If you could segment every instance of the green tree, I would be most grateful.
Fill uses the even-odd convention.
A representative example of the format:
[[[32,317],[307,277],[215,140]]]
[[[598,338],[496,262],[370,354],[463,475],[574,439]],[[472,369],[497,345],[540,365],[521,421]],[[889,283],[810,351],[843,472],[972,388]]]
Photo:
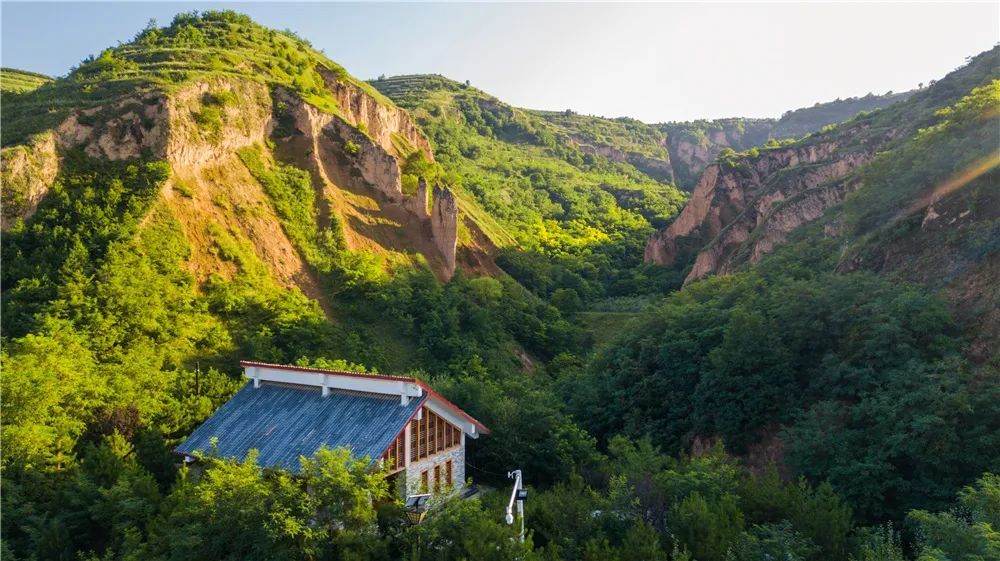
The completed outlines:
[[[497,509],[487,510],[478,499],[451,501],[432,514],[421,524],[409,530],[405,538],[410,547],[404,559],[411,561],[444,561],[458,559],[489,561],[507,561],[511,559],[523,559],[528,560],[532,558],[532,547],[530,539],[523,544],[517,539],[518,526],[504,523]]]
[[[699,492],[694,492],[674,507],[670,519],[671,533],[691,552],[693,557],[701,561],[725,561],[727,552],[744,529],[744,519],[732,495],[724,495],[716,499],[707,500]]]
[[[1000,559],[1000,532],[994,524],[1000,517],[1000,502],[996,499],[1000,494],[1000,479],[996,475],[987,473],[972,486],[966,488],[960,493],[958,503],[962,510],[951,512],[932,513],[922,510],[916,510],[909,513],[906,520],[915,526],[919,551],[918,561],[986,561]]]

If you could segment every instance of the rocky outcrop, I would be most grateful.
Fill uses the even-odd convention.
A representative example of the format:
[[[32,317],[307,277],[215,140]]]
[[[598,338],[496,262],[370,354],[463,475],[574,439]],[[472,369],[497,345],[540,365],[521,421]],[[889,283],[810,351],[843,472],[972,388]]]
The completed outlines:
[[[755,263],[785,240],[787,234],[802,225],[817,219],[828,209],[841,202],[846,194],[859,184],[855,181],[836,181],[871,159],[867,154],[847,154],[842,159],[790,173],[771,190],[757,198],[735,219],[729,222],[709,246],[700,252],[685,282],[690,282],[711,274],[724,274],[732,272],[745,262]]]
[[[725,148],[741,151],[762,146],[769,141],[801,138],[809,134],[818,132],[826,126],[848,121],[860,112],[878,109],[906,99],[915,91],[877,96],[870,94],[863,97],[841,99],[787,112],[779,119],[733,118],[662,124],[657,127],[667,135],[669,151],[677,185],[685,189],[691,189],[701,174]]]
[[[169,96],[165,104],[170,129],[163,155],[176,167],[199,167],[226,157],[244,147],[263,143],[268,137],[274,125],[268,88],[262,84],[248,79],[218,78],[196,82]],[[207,111],[218,112],[218,122],[207,122],[202,116]],[[213,101],[223,96],[229,96],[225,102]]]
[[[436,186],[433,191],[433,209],[431,215],[431,229],[435,243],[444,260],[446,271],[446,275],[449,279],[453,275],[456,268],[457,224],[458,208],[454,195],[450,189]]]
[[[338,116],[333,116],[322,130],[326,138],[337,145],[340,151],[348,156],[350,163],[364,181],[389,201],[398,204],[402,204],[404,197],[402,190],[400,166],[397,158],[366,135]]]
[[[762,222],[748,248],[750,263],[756,263],[783,242],[788,234],[800,226],[818,219],[830,208],[840,203],[848,193],[859,186],[859,182],[846,180],[833,182],[814,189],[810,189],[798,196],[781,204]],[[731,272],[737,264],[732,258],[723,264],[720,272]],[[826,230],[829,236],[835,237],[832,224],[830,229]]]
[[[688,283],[708,275],[730,272],[743,263],[757,261],[776,247],[790,231],[821,216],[825,210],[838,203],[856,184],[844,179],[853,171],[873,158],[874,148],[841,150],[858,131],[849,131],[835,138],[763,151],[756,157],[748,156],[710,165],[702,175],[687,206],[670,226],[649,238],[645,251],[645,261],[669,266],[681,265],[694,255],[694,264],[684,283]]]
[[[341,116],[356,127],[364,129],[367,135],[387,152],[399,157],[403,157],[393,140],[394,135],[405,140],[412,147],[421,150],[429,160],[433,160],[433,154],[429,143],[418,128],[413,123],[408,113],[397,107],[381,102],[365,91],[359,86],[338,78],[333,71],[323,68],[318,68],[327,87],[335,96],[338,102]]]
[[[169,125],[167,115],[165,98],[157,93],[145,96],[125,99],[110,105],[81,110],[68,118],[55,129],[57,147],[62,150],[81,145],[89,157],[117,160],[139,158],[145,151],[157,157],[164,157]]]
[[[430,218],[428,211],[429,193],[428,186],[426,181],[423,177],[419,177],[415,195],[404,199],[404,207],[415,216],[422,219],[426,219]]]
[[[398,224],[403,231],[409,248],[419,250],[442,279],[449,279],[455,271],[458,215],[457,203],[451,190],[434,187],[432,201],[428,201],[431,190],[424,178],[418,178],[416,194],[404,194],[401,183],[400,157],[387,150],[372,137],[356,128],[341,116],[323,113],[287,91],[278,91],[275,96],[291,123],[291,136],[282,140],[288,147],[285,152],[299,155],[297,164],[317,174],[321,184],[337,189],[372,197],[382,216],[381,222]],[[337,212],[331,208],[326,208],[321,213]],[[329,196],[320,196],[319,200],[330,200]],[[364,214],[371,215],[371,209],[367,209]],[[309,158],[302,158],[301,154],[309,154]]]
[[[340,114],[325,113],[290,92],[279,89],[272,92],[266,85],[251,79],[234,77],[199,79],[170,92],[151,92],[74,113],[50,133],[3,152],[3,228],[31,215],[58,175],[60,154],[77,147],[93,158],[120,160],[148,156],[169,161],[174,175],[164,190],[166,203],[182,224],[192,244],[192,269],[200,279],[213,270],[235,275],[232,264],[220,262],[212,240],[223,234],[248,240],[279,282],[288,286],[296,285],[311,297],[321,294],[305,263],[285,234],[263,190],[241,163],[236,153],[243,148],[265,144],[276,130],[287,137],[293,163],[314,172],[321,228],[330,225],[335,208],[327,188],[346,190],[339,198],[372,197],[375,203],[357,214],[368,223],[355,232],[356,249],[371,249],[380,245],[388,250],[422,254],[441,278],[450,278],[456,267],[458,209],[453,192],[436,187],[432,210],[428,208],[431,188],[421,178],[416,195],[403,194],[400,165],[402,158],[416,148],[433,159],[429,144],[404,111],[375,98],[353,83],[338,81],[330,75],[326,81],[340,103]]]
[[[113,160],[135,159],[145,155],[169,161],[174,169],[196,169],[230,155],[236,150],[266,140],[272,126],[269,97],[266,87],[252,80],[234,79],[213,79],[193,83],[169,95],[159,92],[124,98],[116,102],[75,112],[48,133],[40,136],[25,145],[3,149],[4,203],[3,228],[8,228],[16,219],[30,217],[58,174],[60,153],[80,147],[91,158]],[[204,109],[206,96],[227,91],[233,101],[217,108],[218,119],[210,131],[196,122],[199,112]]]
[[[729,148],[739,151],[762,145],[772,138],[771,132],[775,121],[771,119],[721,119],[713,121],[698,121],[687,123],[672,123],[658,126],[666,135],[666,147],[669,153],[677,185],[682,188],[689,190],[693,188],[699,177],[724,149]]]
[[[46,134],[34,139],[29,144],[4,149],[0,155],[0,205],[2,209],[0,216],[0,226],[5,230],[19,219],[26,219],[33,215],[39,203],[49,190],[57,175],[59,168],[55,137],[51,134]]]
[[[80,146],[89,157],[113,160],[134,159],[145,153],[164,158],[169,125],[164,97],[156,93],[125,98],[114,103],[75,112],[52,130],[34,138],[26,144],[2,149],[3,209],[1,227],[6,230],[19,219],[26,219],[33,215],[39,203],[49,191],[60,170],[60,153]]]

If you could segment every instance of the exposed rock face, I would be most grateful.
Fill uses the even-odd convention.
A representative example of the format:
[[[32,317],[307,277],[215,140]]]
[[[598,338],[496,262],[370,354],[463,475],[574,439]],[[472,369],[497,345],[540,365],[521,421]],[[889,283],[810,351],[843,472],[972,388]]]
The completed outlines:
[[[401,182],[401,173],[396,157],[338,116],[334,116],[322,130],[325,136],[339,146],[340,150],[349,155],[355,168],[369,185],[391,202],[401,204],[404,198]],[[352,150],[348,146],[357,147]]]
[[[427,220],[430,216],[427,209],[429,193],[427,182],[423,177],[419,177],[416,194],[411,197],[404,198],[404,207],[410,212],[419,218]]]
[[[59,169],[55,138],[53,134],[46,134],[34,140],[27,145],[4,149],[0,158],[0,188],[2,188],[2,215],[0,215],[0,225],[5,230],[20,218],[26,219],[34,213],[39,203],[48,191],[56,177]]]
[[[772,251],[786,239],[786,235],[803,224],[814,221],[822,216],[826,210],[841,202],[848,192],[852,191],[859,185],[855,182],[844,180],[806,190],[805,192],[782,203],[764,220],[755,238],[749,246],[749,262],[758,263],[762,257]],[[727,272],[733,270],[735,265],[730,258],[721,268]]]
[[[387,152],[401,157],[393,141],[393,134],[405,139],[411,146],[422,151],[428,159],[433,160],[432,150],[428,141],[414,124],[408,113],[398,108],[380,103],[359,87],[347,82],[339,80],[332,72],[326,69],[319,69],[328,89],[333,92],[337,99],[343,116],[354,125],[366,128],[368,135]]]
[[[279,91],[276,95],[287,108],[288,116],[293,120],[295,135],[285,141],[294,144],[293,152],[312,154],[302,164],[320,177],[322,183],[360,194],[374,195],[381,211],[388,220],[400,224],[413,246],[422,253],[441,278],[450,279],[456,269],[456,254],[458,210],[454,195],[447,189],[434,188],[433,210],[428,211],[428,198],[430,190],[424,178],[419,178],[416,195],[403,194],[399,158],[384,148],[371,137],[358,130],[341,117],[323,113],[288,92]],[[336,211],[327,207],[320,214]]]
[[[199,279],[214,271],[227,275],[238,274],[232,263],[221,262],[214,245],[219,236],[232,235],[248,241],[278,281],[287,286],[297,286],[306,294],[322,301],[322,294],[307,265],[283,231],[266,194],[236,156],[240,149],[266,143],[280,122],[282,133],[290,128],[290,137],[281,142],[293,148],[295,164],[313,171],[321,228],[332,223],[331,214],[338,211],[331,201],[331,190],[342,190],[339,198],[369,197],[376,208],[365,208],[358,214],[371,221],[355,231],[356,249],[372,249],[380,245],[389,250],[421,253],[439,276],[448,280],[456,269],[458,209],[453,192],[435,187],[433,210],[428,210],[429,187],[422,178],[415,197],[402,192],[400,164],[404,152],[420,150],[433,160],[430,145],[403,110],[377,101],[358,86],[339,82],[330,74],[326,82],[341,103],[342,115],[332,115],[321,111],[285,90],[270,91],[266,85],[243,77],[213,78],[192,82],[175,91],[150,93],[74,113],[47,135],[3,151],[3,228],[31,215],[58,176],[60,153],[79,146],[90,157],[114,160],[138,158],[146,154],[169,161],[174,175],[165,187],[163,201],[180,222],[192,245],[191,268]]]
[[[288,288],[296,288],[309,297],[315,299],[331,317],[332,312],[313,272],[284,230],[270,197],[240,160],[236,151],[266,142],[274,127],[271,94],[266,86],[252,80],[230,77],[195,82],[165,96],[163,117],[167,134],[162,146],[153,150],[154,156],[166,159],[171,165],[172,177],[165,190],[161,202],[178,221],[191,247],[189,267],[197,279],[204,281],[214,275],[234,277],[245,272],[238,265],[220,257],[217,247],[221,240],[229,239],[247,246],[264,265],[275,283]],[[206,124],[201,115],[207,110],[218,115],[218,120]],[[222,97],[230,101],[219,102]]]
[[[674,175],[677,185],[685,189],[691,189],[699,177],[724,149],[729,148],[739,151],[764,144],[772,138],[773,120],[767,119],[721,119],[716,121],[670,124],[661,125],[660,129],[666,134],[666,146],[669,152]],[[704,128],[714,128],[704,133],[698,129]]]
[[[19,219],[26,219],[33,215],[39,203],[49,191],[59,172],[60,152],[82,145],[84,152],[91,157],[115,160],[138,158],[145,150],[159,157],[164,157],[168,125],[164,98],[155,94],[142,97],[127,98],[110,105],[82,110],[70,116],[51,132],[41,135],[24,145],[5,148],[2,154],[3,206],[1,227],[6,230]]]
[[[159,157],[163,157],[169,127],[165,99],[155,94],[139,98],[129,98],[108,106],[87,109],[70,116],[55,129],[57,147],[61,150],[82,144],[89,157],[117,160],[138,158],[145,150]]]
[[[29,218],[48,191],[59,170],[59,153],[80,146],[89,157],[112,160],[136,159],[145,153],[169,161],[174,169],[198,168],[231,154],[237,149],[264,141],[271,128],[270,103],[266,87],[253,81],[237,79],[216,79],[192,84],[168,96],[160,93],[122,99],[112,104],[78,111],[59,124],[53,131],[26,145],[4,149],[3,177],[5,186],[4,199],[3,227],[7,228],[18,218]],[[232,92],[238,103],[220,109],[220,127],[209,136],[195,121],[195,114],[202,108],[204,95],[221,91]]]
[[[670,226],[649,238],[645,251],[645,261],[666,265],[677,265],[697,252],[693,267],[684,283],[688,283],[710,274],[730,272],[745,261],[756,262],[782,242],[788,232],[821,216],[825,210],[838,203],[857,184],[843,179],[874,156],[874,148],[849,152],[838,150],[858,131],[849,131],[837,138],[827,138],[820,142],[764,151],[756,158],[746,157],[731,163],[713,164],[706,169],[696,186],[690,202]]]
[[[195,83],[167,97],[166,107],[169,129],[164,155],[173,166],[196,167],[224,158],[241,148],[265,142],[273,127],[270,96],[267,88],[262,84],[247,79],[212,79]],[[210,131],[196,122],[196,116],[210,103],[205,97],[223,92],[231,94],[236,101],[219,108],[221,119],[218,131]]]
[[[433,191],[433,210],[431,216],[431,230],[436,244],[443,257],[446,268],[446,275],[450,278],[454,273],[456,266],[457,228],[457,205],[454,195],[450,189],[436,186]]]
[[[914,94],[916,90],[908,92],[837,100],[787,112],[779,119],[764,119],[730,118],[707,121],[703,120],[685,123],[665,123],[657,127],[667,135],[668,145],[677,185],[685,189],[691,189],[701,174],[726,147],[741,151],[763,145],[772,139],[779,140],[799,138],[821,130],[824,126],[844,122],[863,111],[872,111],[906,99]]]

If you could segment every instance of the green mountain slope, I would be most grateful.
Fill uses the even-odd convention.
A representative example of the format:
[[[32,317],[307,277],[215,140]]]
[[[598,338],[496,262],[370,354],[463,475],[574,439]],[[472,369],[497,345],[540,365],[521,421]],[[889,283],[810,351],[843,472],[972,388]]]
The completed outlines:
[[[3,116],[5,124],[2,142],[5,146],[23,141],[32,134],[58,123],[72,111],[104,104],[118,96],[152,89],[167,90],[200,76],[238,76],[273,85],[282,85],[298,92],[310,103],[334,114],[339,108],[335,95],[323,86],[325,73],[364,91],[377,102],[389,102],[365,83],[350,76],[343,68],[312,48],[300,38],[256,25],[243,15],[229,15],[210,20],[191,15],[177,18],[167,28],[149,28],[139,33],[131,43],[102,51],[97,57],[85,60],[64,79],[48,83],[28,96],[10,100],[5,104]]]
[[[373,81],[373,85],[411,113],[432,142],[436,159],[448,174],[516,239],[518,247],[502,253],[498,262],[513,276],[539,294],[548,295],[559,289],[571,290],[583,301],[635,290],[641,283],[630,270],[639,264],[641,239],[649,229],[666,223],[678,211],[686,196],[674,187],[650,175],[625,158],[605,157],[582,141],[591,131],[578,128],[572,115],[563,120],[508,105],[475,88],[434,75],[392,77]],[[631,144],[637,149],[649,148],[643,143],[654,140],[655,130],[640,124],[619,122],[605,127],[605,133],[618,140],[632,136],[633,128],[647,134]],[[651,290],[654,283],[638,290]]]
[[[706,170],[681,216],[647,245],[648,258],[689,271],[685,287],[616,341],[606,345],[579,387],[598,387],[585,396],[616,395],[613,410],[583,417],[599,405],[581,398],[580,414],[595,434],[656,434],[660,445],[701,445],[721,439],[762,466],[778,457],[794,472],[831,483],[869,520],[897,519],[910,508],[939,508],[950,501],[954,488],[997,463],[1000,451],[991,431],[981,432],[978,427],[1000,423],[993,401],[997,400],[997,268],[1000,263],[1000,174],[1000,48],[995,48],[902,102],[790,143],[724,155]]]
[[[87,449],[118,433],[135,446],[140,434],[154,433],[154,449],[167,450],[232,394],[240,358],[445,376],[439,387],[496,429],[514,421],[503,409],[508,387],[528,385],[529,375],[558,353],[582,348],[584,335],[551,306],[496,270],[476,218],[510,239],[475,203],[441,181],[423,202],[403,184],[412,170],[432,181],[442,175],[426,140],[405,112],[292,35],[268,30],[231,11],[180,15],[167,27],[146,29],[133,41],[85,61],[68,76],[13,98],[4,93],[3,195],[5,216],[2,246],[4,477],[25,485],[40,478],[71,494],[74,483],[59,476],[68,465],[77,474]],[[551,394],[533,390],[522,401],[543,411],[553,439],[573,426]],[[553,456],[533,459],[556,473],[571,457],[557,457],[557,443],[538,438],[526,448],[517,429],[492,442],[505,448],[549,449]],[[42,487],[32,487],[22,506],[74,516]],[[18,544],[29,543],[38,527],[26,519],[9,533]],[[460,265],[449,283],[443,283],[448,235]],[[45,558],[71,554],[90,542],[63,540]],[[495,472],[503,453],[486,446],[481,462]],[[448,384],[477,384],[487,392],[464,398]]]
[[[814,106],[787,111],[773,124],[772,137],[778,140],[789,138],[798,138],[819,130],[826,126],[841,123],[850,119],[863,112],[869,112],[886,107],[907,99],[915,94],[917,90],[895,93],[890,92],[882,95],[867,94],[866,96],[835,100],[831,102],[817,103]]]
[[[9,68],[0,68],[0,91],[7,93],[26,93],[52,81],[50,77],[40,74],[32,72]]]

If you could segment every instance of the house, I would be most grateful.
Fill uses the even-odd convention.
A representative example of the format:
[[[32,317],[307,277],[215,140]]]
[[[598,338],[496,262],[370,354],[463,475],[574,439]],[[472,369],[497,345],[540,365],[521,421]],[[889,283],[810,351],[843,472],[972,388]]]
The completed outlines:
[[[198,452],[206,453],[214,449],[223,457],[243,460],[250,450],[257,449],[260,466],[294,472],[300,469],[299,456],[312,456],[323,445],[330,448],[349,447],[355,457],[368,457],[388,464],[393,483],[403,497],[463,488],[465,481],[465,440],[489,433],[487,428],[418,379],[243,361],[241,365],[248,382],[228,401],[191,434],[175,451],[190,462]]]

